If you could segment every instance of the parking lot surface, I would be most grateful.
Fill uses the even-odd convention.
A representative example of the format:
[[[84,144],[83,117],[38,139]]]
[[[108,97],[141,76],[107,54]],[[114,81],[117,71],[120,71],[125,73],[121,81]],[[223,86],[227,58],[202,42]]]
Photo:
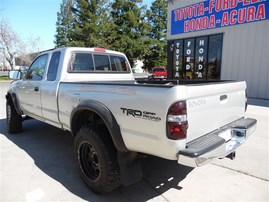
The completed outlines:
[[[268,172],[269,158],[268,154],[269,132],[269,100],[261,100],[249,99],[249,104],[246,116],[255,118],[259,121],[256,131],[241,148],[238,149],[235,160],[226,159],[212,161],[211,163],[198,168],[192,168],[183,166],[174,161],[170,161],[150,156],[142,158],[144,177],[140,182],[128,187],[121,187],[111,193],[104,195],[97,195],[92,192],[84,185],[79,176],[76,168],[74,164],[73,147],[73,139],[69,133],[35,120],[28,120],[23,123],[23,132],[12,136],[6,132],[5,95],[9,85],[9,82],[0,82],[0,201],[97,201],[230,201],[258,201],[267,202],[269,199],[269,176]]]

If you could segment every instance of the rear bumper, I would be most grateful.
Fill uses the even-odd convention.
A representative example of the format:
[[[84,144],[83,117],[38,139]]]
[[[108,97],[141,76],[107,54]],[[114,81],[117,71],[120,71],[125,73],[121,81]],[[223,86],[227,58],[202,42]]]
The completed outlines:
[[[165,76],[152,76],[155,78],[168,78]]]
[[[187,143],[186,149],[179,151],[178,158],[178,163],[186,166],[195,167],[200,166],[205,164],[211,160],[217,158],[223,158],[234,152],[240,146],[246,141],[251,134],[255,131],[257,122],[256,119],[247,118],[247,119],[242,118],[225,126],[219,129],[199,138]]]

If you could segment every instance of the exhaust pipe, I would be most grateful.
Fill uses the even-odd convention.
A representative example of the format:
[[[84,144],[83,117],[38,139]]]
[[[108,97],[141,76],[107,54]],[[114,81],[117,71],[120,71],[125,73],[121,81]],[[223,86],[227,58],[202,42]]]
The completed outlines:
[[[236,156],[236,152],[234,152],[230,153],[230,154],[225,157],[227,158],[231,158],[229,159],[234,160]]]

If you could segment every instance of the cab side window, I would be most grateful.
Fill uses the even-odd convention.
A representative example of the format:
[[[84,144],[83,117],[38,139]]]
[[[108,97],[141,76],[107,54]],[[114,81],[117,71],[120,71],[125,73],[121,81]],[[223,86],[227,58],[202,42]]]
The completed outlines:
[[[35,59],[35,60],[32,64],[27,72],[26,77],[24,77],[28,80],[34,80],[39,81],[37,80],[42,80],[45,73],[46,64],[47,64],[48,55],[46,54],[44,55],[42,55]]]

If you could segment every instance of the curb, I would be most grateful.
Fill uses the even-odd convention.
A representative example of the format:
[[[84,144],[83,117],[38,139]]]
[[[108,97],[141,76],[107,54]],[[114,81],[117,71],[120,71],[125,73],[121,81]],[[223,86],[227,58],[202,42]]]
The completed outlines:
[[[0,83],[11,83],[13,81],[11,80],[0,80]]]

